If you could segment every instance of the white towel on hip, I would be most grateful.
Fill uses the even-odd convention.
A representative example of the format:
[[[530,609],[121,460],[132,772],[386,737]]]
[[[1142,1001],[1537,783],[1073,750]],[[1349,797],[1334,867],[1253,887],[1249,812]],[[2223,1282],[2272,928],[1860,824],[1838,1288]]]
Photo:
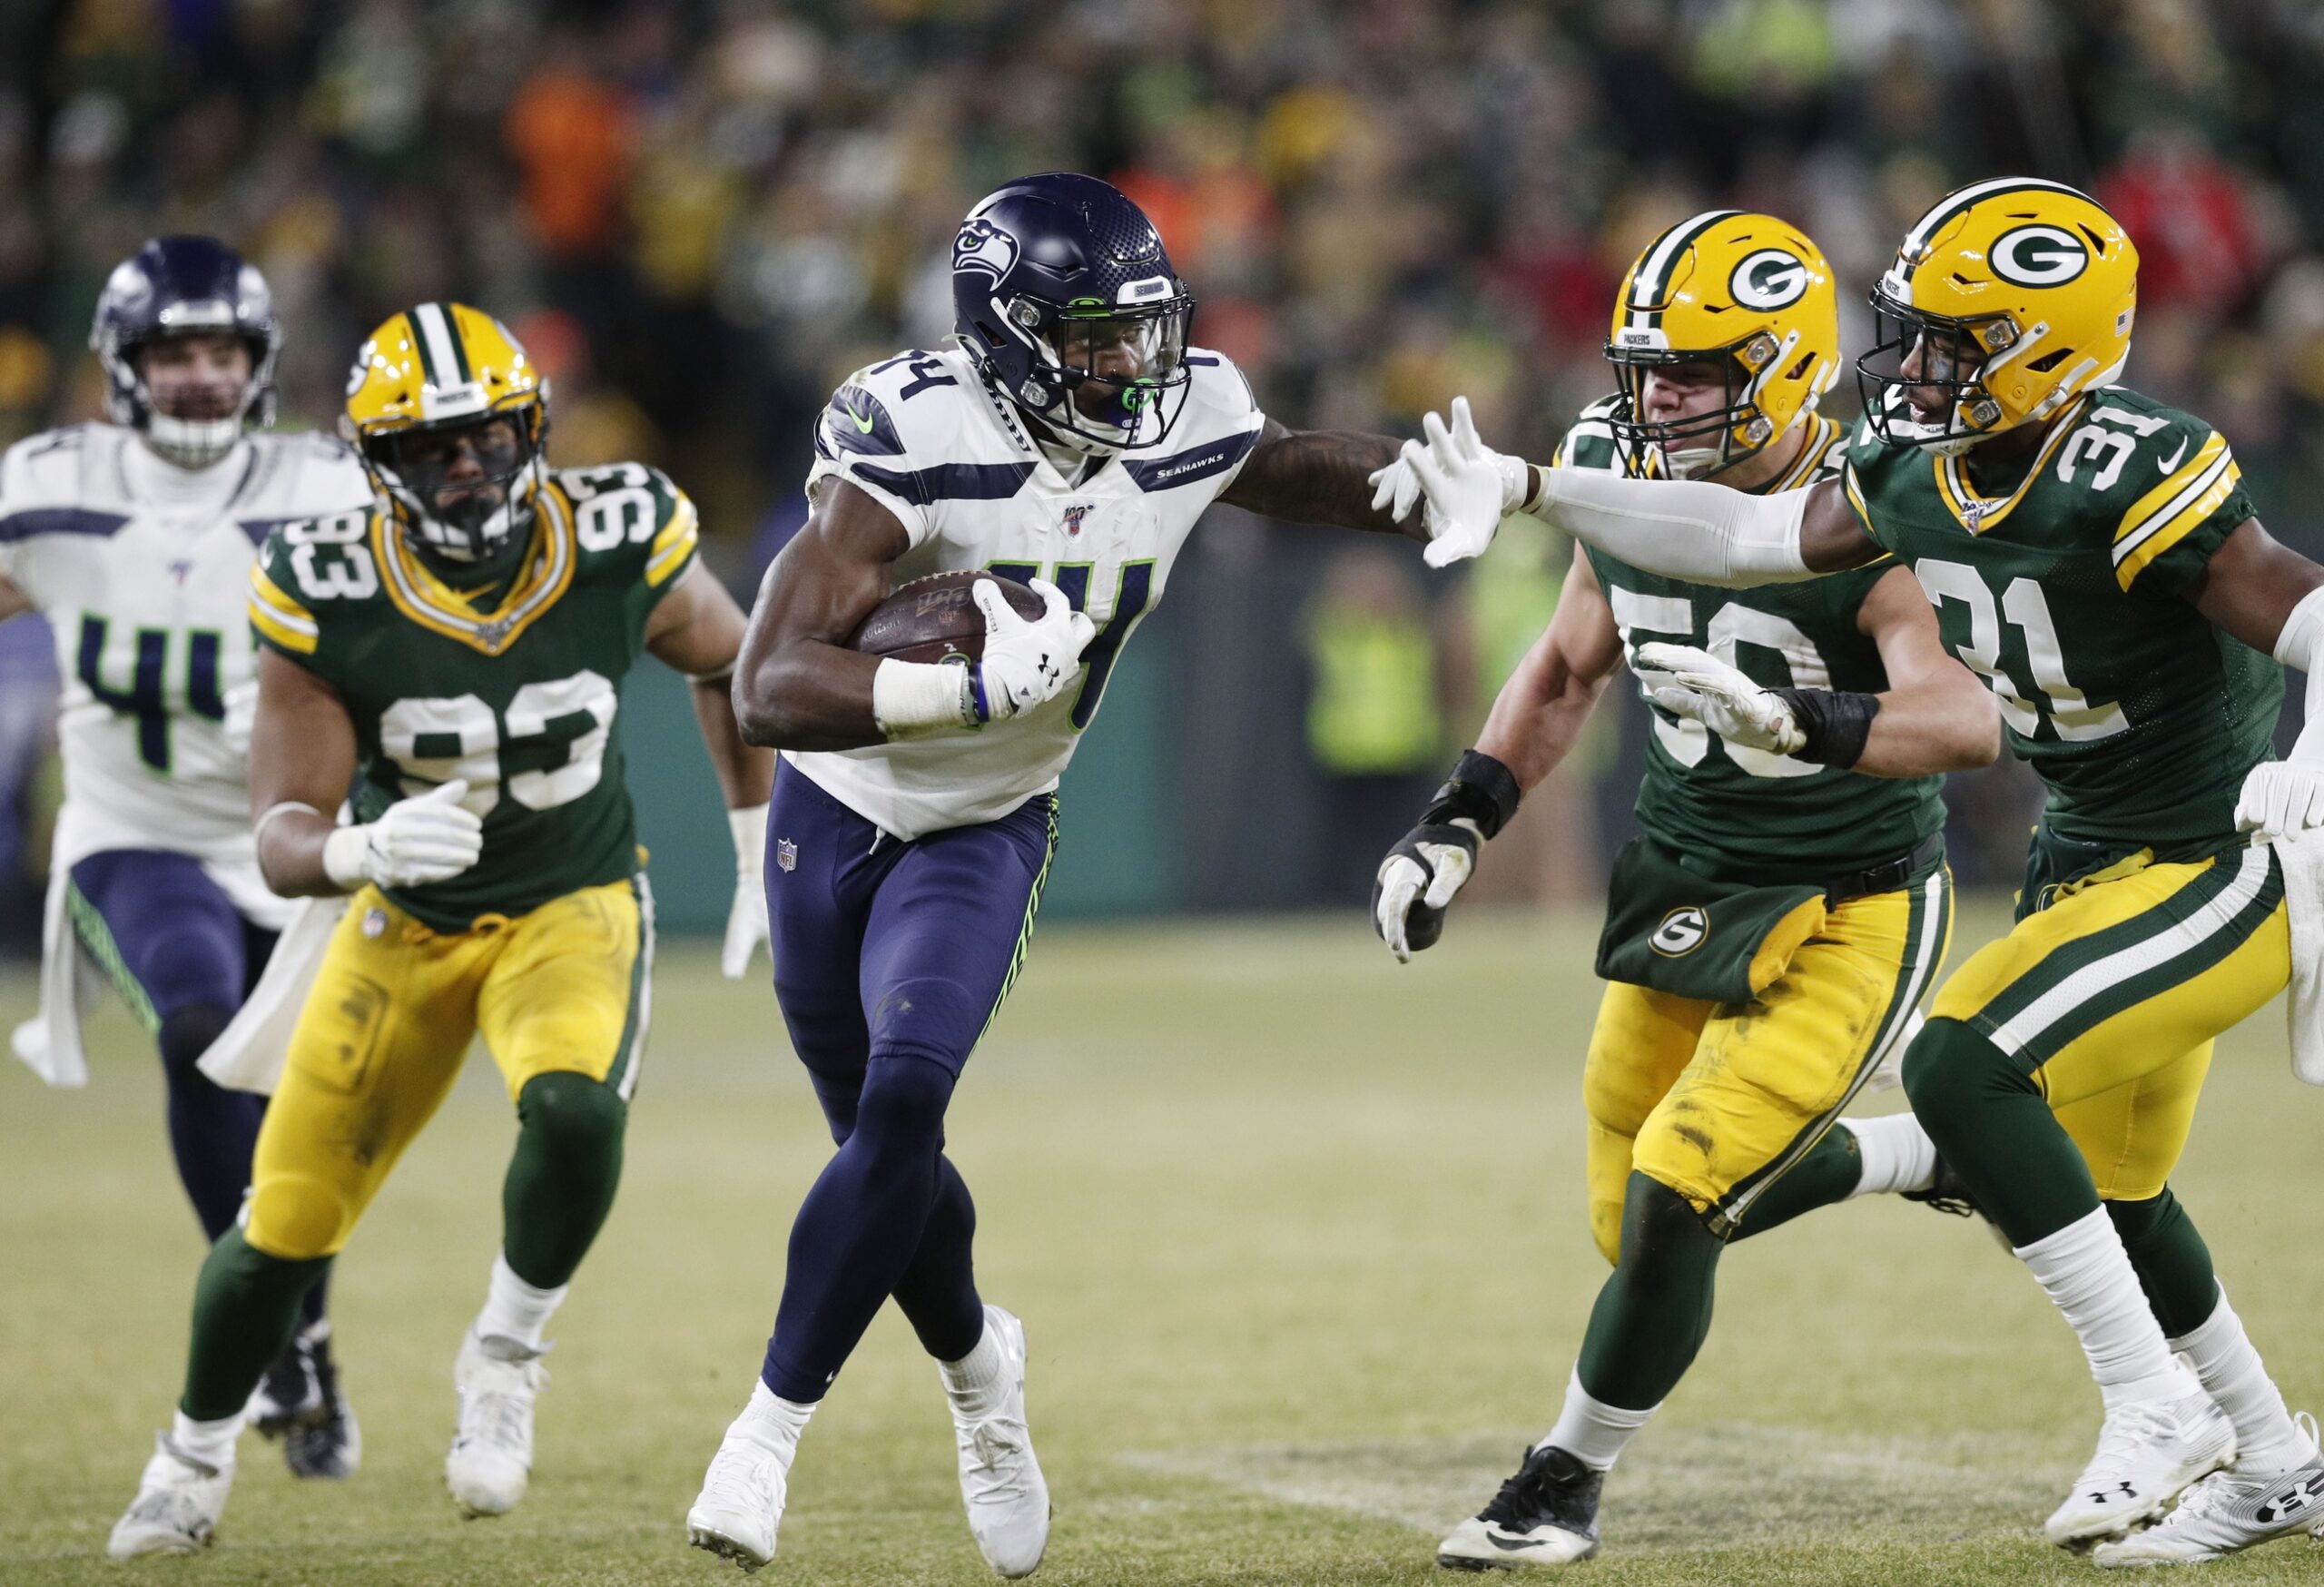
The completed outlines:
[[[305,898],[279,937],[259,982],[233,1019],[199,1060],[200,1069],[221,1087],[271,1095],[279,1082],[291,1037],[318,969],[348,902],[346,896]]]
[[[2310,1084],[2324,1085],[2324,831],[2312,830],[2296,837],[2278,840],[2274,844],[2284,877],[2290,932],[2290,974],[2287,1009],[2291,1062],[2296,1076]]]
[[[52,872],[44,899],[42,971],[39,982],[39,1007],[34,1018],[16,1026],[10,1036],[10,1050],[50,1086],[65,1089],[84,1088],[88,1078],[80,1025],[81,1014],[97,1002],[103,983],[101,973],[87,957],[72,925],[68,907],[69,871],[58,866]]]

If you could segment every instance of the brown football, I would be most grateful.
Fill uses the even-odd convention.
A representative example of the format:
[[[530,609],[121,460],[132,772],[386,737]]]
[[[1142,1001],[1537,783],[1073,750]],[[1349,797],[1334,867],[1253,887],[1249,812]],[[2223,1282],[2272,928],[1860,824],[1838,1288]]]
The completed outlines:
[[[1045,609],[1040,596],[1021,583],[983,571],[954,571],[923,577],[900,586],[870,612],[846,641],[847,647],[862,653],[909,662],[937,663],[956,656],[980,659],[986,622],[970,596],[975,582],[990,577],[1019,616],[1039,617]]]

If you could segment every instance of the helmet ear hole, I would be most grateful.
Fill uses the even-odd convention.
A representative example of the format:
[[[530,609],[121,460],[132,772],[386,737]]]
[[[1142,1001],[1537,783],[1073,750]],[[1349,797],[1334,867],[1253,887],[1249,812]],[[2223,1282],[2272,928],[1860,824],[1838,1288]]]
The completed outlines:
[[[2065,360],[2072,355],[2073,349],[2059,349],[2030,361],[2026,367],[2029,372],[2046,373],[2055,369]]]

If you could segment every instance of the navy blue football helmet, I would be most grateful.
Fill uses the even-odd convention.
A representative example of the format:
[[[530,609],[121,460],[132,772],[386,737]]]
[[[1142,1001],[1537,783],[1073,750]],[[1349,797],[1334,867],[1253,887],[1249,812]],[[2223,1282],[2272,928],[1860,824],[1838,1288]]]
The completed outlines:
[[[275,370],[282,339],[269,289],[261,272],[219,242],[206,237],[177,236],[152,240],[112,271],[97,304],[89,341],[108,377],[107,413],[116,422],[143,431],[160,454],[193,468],[224,456],[247,427],[271,424],[275,407]],[[222,332],[238,334],[250,349],[251,372],[235,414],[215,420],[183,419],[156,410],[135,354],[143,345],[172,335]]]
[[[1190,373],[1184,360],[1195,302],[1171,266],[1157,231],[1143,212],[1117,188],[1089,176],[1060,172],[1029,176],[1006,184],[973,206],[956,238],[950,264],[958,332],[989,381],[1048,437],[1085,450],[1113,451],[1151,444],[1167,434],[1183,406]]]

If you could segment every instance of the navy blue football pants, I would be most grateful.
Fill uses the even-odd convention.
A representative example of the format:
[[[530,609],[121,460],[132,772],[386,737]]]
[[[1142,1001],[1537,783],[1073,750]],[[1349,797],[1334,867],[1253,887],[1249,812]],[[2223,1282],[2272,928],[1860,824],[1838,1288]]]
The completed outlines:
[[[71,909],[76,932],[157,1040],[165,1079],[167,1129],[178,1174],[206,1237],[212,1243],[236,1220],[250,1178],[251,1157],[265,1103],[261,1096],[222,1088],[200,1071],[196,1062],[235,1013],[262,971],[276,933],[244,918],[194,857],[164,851],[113,849],[87,856],[73,867]],[[321,1316],[325,1286],[319,1284],[308,1297],[307,1321]]]
[[[1000,820],[899,842],[852,813],[787,763],[780,767],[769,815],[766,872],[776,991],[794,1050],[806,1067],[839,1148],[807,1195],[792,1228],[785,1282],[762,1375],[772,1392],[798,1403],[820,1400],[883,1302],[891,1295],[932,1356],[948,1362],[967,1355],[982,1334],[983,1314],[971,1267],[974,1203],[943,1149],[943,1113],[965,1062],[1008,990],[1026,947],[1057,836],[1054,798],[1038,795]]]

